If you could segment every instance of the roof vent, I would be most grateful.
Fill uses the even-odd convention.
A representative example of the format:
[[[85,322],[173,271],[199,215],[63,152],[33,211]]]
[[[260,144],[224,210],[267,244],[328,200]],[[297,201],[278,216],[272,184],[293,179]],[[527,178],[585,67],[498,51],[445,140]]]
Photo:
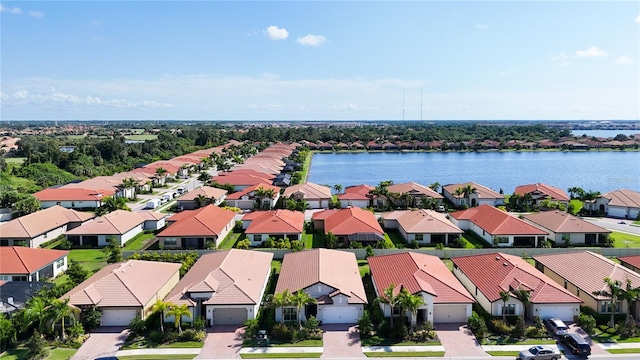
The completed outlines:
[[[504,261],[503,266],[507,267],[505,266],[507,266],[509,265],[505,262]]]
[[[500,260],[500,257],[498,256],[495,257],[496,260]]]

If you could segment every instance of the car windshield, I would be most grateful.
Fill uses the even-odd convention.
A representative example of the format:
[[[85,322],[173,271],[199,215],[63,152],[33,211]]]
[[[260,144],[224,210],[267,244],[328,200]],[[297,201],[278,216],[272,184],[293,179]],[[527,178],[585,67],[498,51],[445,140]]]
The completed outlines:
[[[529,352],[534,355],[536,355],[538,353],[538,349],[535,347],[533,347],[529,349]]]

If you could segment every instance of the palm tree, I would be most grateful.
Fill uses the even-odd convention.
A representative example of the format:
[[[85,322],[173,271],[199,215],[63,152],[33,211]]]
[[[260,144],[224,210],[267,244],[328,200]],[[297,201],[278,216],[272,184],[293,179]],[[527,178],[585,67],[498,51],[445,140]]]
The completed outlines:
[[[159,176],[159,177],[163,177],[167,172],[167,170],[162,167],[158,167],[155,172],[155,174]]]
[[[208,204],[209,200],[210,199],[205,196],[206,195],[200,194],[196,196],[196,197],[194,200],[196,207],[199,208]]]
[[[412,333],[416,322],[418,309],[425,304],[423,299],[420,295],[416,295],[409,293],[404,287],[399,295],[401,307],[410,314],[410,330]]]
[[[291,299],[291,303],[296,307],[297,313],[298,324],[300,329],[302,329],[301,318],[301,311],[303,307],[309,304],[317,303],[317,300],[309,295],[309,294],[301,290],[299,290],[293,294],[292,293]]]
[[[206,184],[207,182],[211,180],[211,176],[205,171],[201,171],[198,177],[198,180]]]
[[[59,320],[61,323],[61,338],[63,341],[66,337],[65,332],[65,318],[69,317],[74,314],[79,312],[79,309],[69,304],[70,299],[68,298],[64,300],[55,299],[49,307],[47,308],[49,313],[49,317],[52,323],[52,331],[54,328],[54,324]]]
[[[406,192],[402,193],[401,193],[399,197],[402,202],[404,206],[405,210],[409,208],[407,207],[413,207],[413,201],[414,199],[412,195]]]
[[[158,312],[161,314],[160,323],[161,330],[164,334],[164,325],[163,327],[165,316],[165,311],[169,308],[170,304],[169,302],[165,302],[161,299],[157,299],[157,301],[152,305],[151,310],[153,313]]]
[[[384,288],[382,295],[378,297],[378,298],[381,303],[389,305],[390,309],[390,325],[393,329],[394,311],[395,307],[400,303],[400,296],[395,294],[395,289],[396,287],[394,283],[391,283],[385,290]]]
[[[29,325],[31,324],[35,324],[39,332],[43,333],[43,326],[45,318],[47,314],[47,307],[42,297],[33,297],[28,300],[24,313],[25,318]]]
[[[593,291],[593,295],[599,296],[606,297],[611,299],[611,311],[610,326],[611,328],[615,327],[615,315],[617,304],[617,302],[620,298],[624,290],[622,288],[622,283],[618,280],[613,280],[609,277],[603,278],[607,288],[608,289],[604,290]]]
[[[502,302],[503,300],[502,315],[503,321],[507,322],[506,321],[506,317],[505,312],[506,304],[509,300],[511,296],[509,292],[507,291],[500,291],[499,294],[501,298]]]
[[[335,189],[336,194],[340,194],[343,188],[341,184],[335,184],[333,187],[334,191]]]
[[[175,324],[178,328],[180,333],[182,333],[181,325],[182,317],[185,316],[190,319],[192,316],[187,304],[177,305],[171,303],[170,308],[167,312],[167,316],[174,316]]]
[[[530,294],[530,290],[525,289],[521,287],[517,289],[512,291],[513,295],[523,304],[524,311],[523,312],[523,317],[526,318],[527,312],[527,310],[530,304],[531,300]]]
[[[441,186],[442,185],[438,182],[437,182],[430,184],[429,187],[430,188],[436,192],[439,192],[439,190]]]
[[[620,295],[620,299],[627,303],[626,323],[630,322],[631,312],[631,305],[636,301],[637,301],[640,296],[640,287],[632,287],[632,281],[628,278],[626,278],[625,287]]]

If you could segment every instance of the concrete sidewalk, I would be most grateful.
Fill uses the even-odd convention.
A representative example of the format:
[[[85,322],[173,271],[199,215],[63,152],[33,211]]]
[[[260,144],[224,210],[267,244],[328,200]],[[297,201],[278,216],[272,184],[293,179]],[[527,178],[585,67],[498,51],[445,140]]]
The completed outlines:
[[[150,348],[152,349],[139,349],[125,350],[121,350],[116,353],[116,357],[123,356],[151,355],[169,355],[190,354],[197,355],[201,352],[201,348],[154,348],[156,349]]]
[[[240,354],[272,354],[295,353],[323,353],[323,347],[254,347],[250,348],[243,348],[240,350]]]
[[[396,353],[403,352],[444,352],[445,350],[444,346],[437,345],[439,346],[362,346],[362,353],[371,352],[392,352]]]

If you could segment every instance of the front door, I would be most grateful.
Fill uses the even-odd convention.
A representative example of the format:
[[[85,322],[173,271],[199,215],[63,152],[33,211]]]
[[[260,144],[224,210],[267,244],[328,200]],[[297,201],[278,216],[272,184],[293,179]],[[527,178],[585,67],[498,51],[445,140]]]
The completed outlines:
[[[310,316],[317,317],[317,304],[309,304],[305,306],[305,317],[308,319]]]

